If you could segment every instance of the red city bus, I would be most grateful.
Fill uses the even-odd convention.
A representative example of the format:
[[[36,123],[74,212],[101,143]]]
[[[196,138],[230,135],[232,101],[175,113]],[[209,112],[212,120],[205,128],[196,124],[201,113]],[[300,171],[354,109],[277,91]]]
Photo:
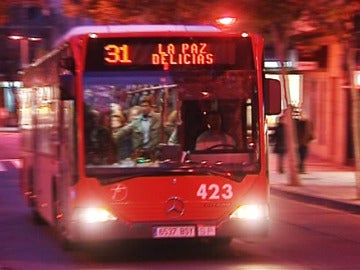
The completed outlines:
[[[81,242],[129,239],[187,238],[207,239],[222,242],[233,238],[252,239],[265,237],[268,230],[269,208],[269,189],[265,114],[278,114],[280,110],[280,84],[273,80],[265,79],[263,71],[263,38],[251,33],[227,33],[211,26],[158,25],[79,26],[68,32],[56,45],[54,50],[27,68],[24,73],[24,87],[19,94],[20,127],[22,135],[22,154],[24,161],[24,172],[21,184],[36,221],[44,221],[54,227],[67,245]]]

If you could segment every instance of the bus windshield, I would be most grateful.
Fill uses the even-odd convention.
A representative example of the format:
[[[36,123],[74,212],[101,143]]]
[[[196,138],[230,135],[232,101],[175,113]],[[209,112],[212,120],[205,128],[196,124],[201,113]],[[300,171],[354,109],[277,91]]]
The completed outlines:
[[[99,174],[104,167],[120,168],[131,173],[157,172],[157,168],[195,168],[202,168],[206,167],[214,169],[226,168],[226,172],[242,174],[247,171],[258,170],[257,157],[259,139],[257,130],[258,108],[256,94],[257,90],[255,70],[198,70],[190,69],[175,71],[119,71],[110,73],[88,72],[84,74],[84,99],[86,168],[88,175]]]

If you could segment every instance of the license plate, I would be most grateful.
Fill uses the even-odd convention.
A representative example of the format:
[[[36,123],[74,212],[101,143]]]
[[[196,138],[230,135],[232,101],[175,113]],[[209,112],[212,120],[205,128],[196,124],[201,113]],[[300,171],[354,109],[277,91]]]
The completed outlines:
[[[153,230],[153,238],[191,238],[195,237],[195,226],[160,226],[158,227],[154,227]]]
[[[212,237],[216,236],[216,231],[215,226],[205,226],[199,225],[198,228],[198,236],[201,237]]]

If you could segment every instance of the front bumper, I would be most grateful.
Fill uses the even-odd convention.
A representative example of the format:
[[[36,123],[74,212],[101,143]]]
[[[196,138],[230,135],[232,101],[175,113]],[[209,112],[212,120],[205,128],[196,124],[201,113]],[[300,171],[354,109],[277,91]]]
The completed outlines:
[[[154,228],[168,226],[174,227],[181,226],[189,226],[195,228],[195,234],[189,238],[239,238],[247,241],[258,240],[267,236],[268,232],[268,220],[241,220],[236,219],[232,220],[228,220],[219,224],[215,224],[210,222],[199,223],[191,222],[173,223],[175,222],[155,223],[144,223],[126,224],[118,221],[112,221],[100,223],[92,223],[88,224],[84,223],[71,223],[68,236],[70,240],[74,242],[107,241],[131,239],[154,239]],[[215,232],[214,235],[208,236],[199,236],[199,228],[204,226],[215,228]],[[178,238],[186,238],[188,237],[175,237]],[[167,237],[170,239],[174,237]]]

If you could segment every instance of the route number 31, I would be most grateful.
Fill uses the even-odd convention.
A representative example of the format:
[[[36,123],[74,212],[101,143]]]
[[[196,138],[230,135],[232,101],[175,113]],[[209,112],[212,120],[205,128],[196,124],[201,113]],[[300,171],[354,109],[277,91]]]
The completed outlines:
[[[198,189],[196,195],[202,199],[205,200],[205,199],[214,200],[224,199],[227,200],[232,199],[233,195],[232,185],[228,184],[223,184],[225,185],[220,186],[217,184],[208,184],[210,185],[205,184],[201,184]]]

